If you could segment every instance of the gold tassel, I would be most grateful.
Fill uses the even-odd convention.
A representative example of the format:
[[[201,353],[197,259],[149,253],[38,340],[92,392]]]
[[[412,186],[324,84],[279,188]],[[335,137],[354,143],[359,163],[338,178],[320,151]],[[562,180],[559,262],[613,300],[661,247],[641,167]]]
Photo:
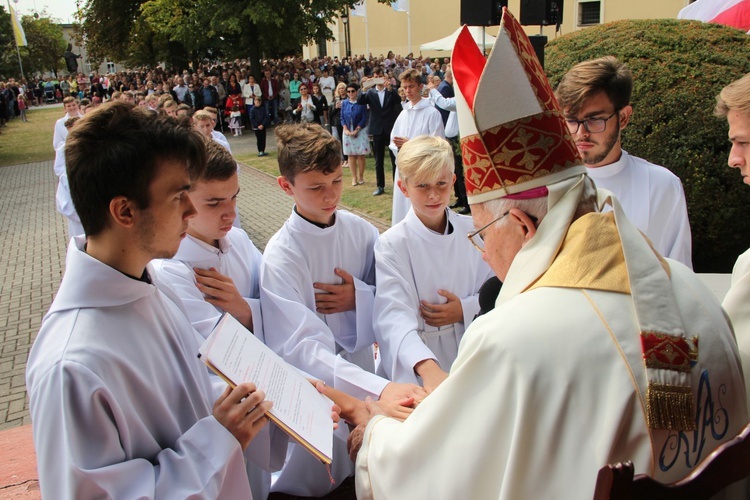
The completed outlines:
[[[695,402],[690,386],[680,386],[652,383],[648,386],[646,399],[648,427],[652,429],[665,429],[677,431],[692,431],[696,430],[695,417]]]

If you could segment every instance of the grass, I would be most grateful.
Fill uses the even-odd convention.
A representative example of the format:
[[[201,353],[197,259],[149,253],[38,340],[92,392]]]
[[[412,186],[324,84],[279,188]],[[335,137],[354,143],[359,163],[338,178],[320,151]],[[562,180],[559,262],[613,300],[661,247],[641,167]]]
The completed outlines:
[[[367,214],[373,217],[389,223],[391,219],[393,186],[390,161],[386,156],[386,185],[385,194],[377,197],[371,195],[376,188],[376,178],[374,157],[366,157],[365,184],[357,186],[351,186],[351,175],[348,168],[344,168],[344,187],[341,201],[342,205]],[[267,173],[274,176],[279,176],[276,152],[270,152],[269,156],[260,158],[253,154],[235,155],[237,161]]]
[[[55,121],[64,115],[64,110],[59,107],[39,107],[26,110],[28,122],[22,122],[20,118],[16,118],[7,123],[7,127],[0,129],[0,167],[42,161],[53,160],[55,152],[52,146],[52,141]]]

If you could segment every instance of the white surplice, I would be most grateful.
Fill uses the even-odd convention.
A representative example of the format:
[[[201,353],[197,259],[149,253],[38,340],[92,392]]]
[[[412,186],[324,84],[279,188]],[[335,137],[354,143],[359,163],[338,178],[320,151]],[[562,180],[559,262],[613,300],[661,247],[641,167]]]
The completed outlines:
[[[69,234],[70,237],[84,234],[84,230],[82,224],[73,204],[70,192],[65,163],[65,158],[64,154],[65,144],[64,143],[57,147],[54,165],[54,170],[58,178],[58,185],[56,191],[56,210],[65,217],[68,224]]]
[[[660,261],[616,205],[617,231],[622,223],[628,230],[625,276],[608,282],[638,290],[638,295],[565,285],[542,286],[529,290],[554,262],[563,239],[578,223],[567,227],[582,190],[575,186],[560,199],[541,223],[536,234],[514,258],[494,310],[474,321],[464,336],[449,376],[403,423],[380,415],[369,422],[358,457],[356,474],[358,499],[487,498],[499,499],[546,498],[592,498],[598,470],[606,464],[633,460],[636,474],[645,473],[667,483],[680,479],[722,442],[732,439],[748,420],[739,354],[727,320],[713,293],[689,269],[675,261]],[[688,371],[669,378],[685,377],[696,403],[696,431],[652,430],[646,420],[648,373],[644,365],[638,311],[648,314],[649,321],[677,321],[685,339],[700,337],[699,355]],[[568,263],[581,265],[561,269],[586,280],[595,274],[585,271],[595,263],[581,261],[568,255]],[[586,234],[593,246],[600,242],[601,233]],[[578,180],[571,179],[558,183],[564,189]],[[558,200],[558,192],[550,189],[550,199]],[[609,216],[589,213],[585,218]]]
[[[446,210],[450,230],[449,234],[439,234],[426,228],[411,208],[404,220],[381,235],[375,246],[376,270],[377,281],[373,320],[383,367],[387,376],[393,381],[422,384],[413,370],[416,363],[426,359],[434,359],[448,373],[457,354],[458,347],[465,330],[479,311],[478,292],[482,284],[494,274],[467,238],[467,234],[474,230],[472,218]],[[447,290],[460,298],[463,311],[463,320],[452,325],[437,327],[426,325],[419,312],[420,300],[432,303],[445,303],[446,299],[436,292],[440,289]]]
[[[444,126],[439,111],[434,107],[429,99],[421,99],[415,106],[408,101],[403,105],[403,109],[395,121],[391,134],[390,149],[397,158],[399,150],[393,141],[393,137],[401,137],[411,139],[421,135],[427,135],[445,138]],[[393,194],[392,217],[392,226],[401,221],[405,216],[411,205],[410,201],[406,198],[396,185]],[[398,180],[398,168],[396,170],[394,179]]]
[[[305,220],[294,211],[282,227],[267,244],[261,267],[261,303],[266,344],[291,364],[330,385],[361,399],[370,396],[376,400],[389,381],[374,374],[372,314],[375,281],[374,244],[378,236],[376,228],[356,215],[338,209],[333,226],[321,228]],[[333,489],[325,469],[305,450],[297,445],[290,445],[289,455],[283,470],[274,477],[273,491],[306,496],[322,496]],[[356,310],[325,315],[316,312],[314,282],[340,284],[343,280],[333,272],[337,267],[353,275],[356,298]],[[342,426],[335,434],[332,474],[337,483],[352,474],[353,466],[347,455],[345,443],[348,431]]]
[[[748,410],[750,414],[750,249],[739,256],[733,269],[731,280],[731,286],[726,295],[722,304],[732,323],[740,354],[744,371],[746,391],[748,402]]]
[[[48,498],[87,498],[98,497],[125,498],[252,498],[242,450],[236,438],[212,416],[213,390],[204,364],[197,357],[197,335],[175,305],[154,286],[131,278],[84,253],[85,238],[76,237],[69,247],[64,278],[30,353],[26,377],[42,495]]]
[[[64,145],[68,134],[68,130],[65,126],[65,122],[71,117],[66,113],[66,115],[55,122],[53,137],[53,147],[56,151],[61,145]]]
[[[260,301],[259,277],[262,255],[242,229],[233,227],[224,238],[219,240],[219,249],[189,235],[181,243],[178,251],[172,259],[154,261],[155,281],[158,287],[166,286],[172,289],[180,299],[192,326],[206,339],[223,314],[222,310],[205,301],[203,295],[196,286],[194,268],[205,269],[214,268],[220,273],[231,278],[238,291],[251,308],[253,320],[252,331],[263,342],[263,334]]]
[[[681,262],[692,269],[692,247],[691,232],[683,187],[679,178],[667,169],[631,155],[623,150],[619,160],[609,165],[586,169],[598,188],[612,192],[622,205],[628,218],[649,238],[658,252],[664,256]]]

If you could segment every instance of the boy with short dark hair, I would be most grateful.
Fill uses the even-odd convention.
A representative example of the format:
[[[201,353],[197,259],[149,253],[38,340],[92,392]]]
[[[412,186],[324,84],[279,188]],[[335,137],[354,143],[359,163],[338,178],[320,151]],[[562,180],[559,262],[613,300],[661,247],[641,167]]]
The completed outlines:
[[[251,494],[243,452],[268,420],[264,415],[271,405],[252,383],[244,383],[215,399],[207,369],[197,357],[198,337],[177,307],[151,284],[151,259],[173,257],[195,211],[188,194],[192,177],[199,175],[205,164],[205,142],[187,126],[117,100],[95,110],[76,125],[67,141],[65,154],[72,198],[87,236],[74,237],[69,248],[64,278],[30,353],[26,376],[42,496],[52,498],[137,498],[174,497],[249,498]]]
[[[317,124],[285,125],[276,129],[280,173],[278,185],[296,201],[291,216],[267,244],[261,268],[261,301],[266,343],[291,364],[334,387],[363,400],[366,396],[396,401],[412,396],[422,399],[426,393],[415,384],[396,384],[375,374],[373,347],[372,308],[374,297],[375,269],[373,246],[379,234],[372,225],[348,211],[337,210],[343,187],[340,144]],[[284,468],[272,486],[272,491],[304,496],[323,496],[333,488],[325,468],[304,450],[293,449]],[[345,449],[346,431],[342,429],[335,434],[332,473],[338,483],[354,471]]]

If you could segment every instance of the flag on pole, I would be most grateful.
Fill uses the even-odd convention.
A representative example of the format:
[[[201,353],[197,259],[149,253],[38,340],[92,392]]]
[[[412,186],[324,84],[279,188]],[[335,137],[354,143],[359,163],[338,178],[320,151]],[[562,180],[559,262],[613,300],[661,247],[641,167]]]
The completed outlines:
[[[361,0],[360,2],[356,3],[350,11],[350,16],[354,16],[365,17],[367,16],[366,9],[366,4],[365,0]]]
[[[409,0],[398,0],[391,2],[391,6],[394,11],[399,12],[408,12],[409,10]]]
[[[12,7],[8,4],[10,11],[13,32],[17,46],[26,46],[28,45],[25,33],[22,26],[17,13]]]
[[[699,0],[680,10],[678,15],[678,19],[689,19],[721,24],[741,29],[745,31],[750,31],[750,0]]]

